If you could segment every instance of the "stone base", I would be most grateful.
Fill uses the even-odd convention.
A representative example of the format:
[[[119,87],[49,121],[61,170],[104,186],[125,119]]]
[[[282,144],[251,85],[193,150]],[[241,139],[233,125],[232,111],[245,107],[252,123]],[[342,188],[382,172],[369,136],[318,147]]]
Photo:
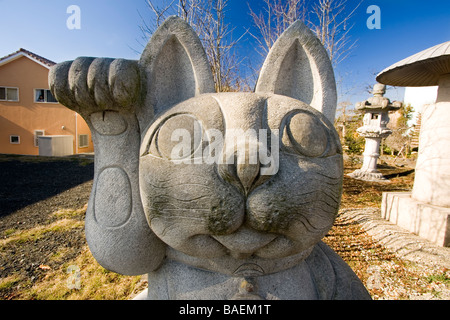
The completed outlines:
[[[348,175],[349,177],[360,180],[378,182],[390,182],[379,172],[373,172],[363,171],[360,169],[358,169]]]
[[[388,220],[409,231],[438,245],[448,247],[450,246],[450,208],[436,206],[417,201],[411,197],[411,193],[399,192],[388,192],[383,193],[381,211],[381,215],[384,219]]]
[[[271,300],[368,300],[372,298],[361,281],[347,264],[330,248],[321,241],[314,248],[307,258],[291,268],[270,274],[233,276],[209,271],[168,259],[156,271],[148,273],[148,289],[143,291],[134,298],[134,300]],[[250,262],[243,265],[250,265]]]

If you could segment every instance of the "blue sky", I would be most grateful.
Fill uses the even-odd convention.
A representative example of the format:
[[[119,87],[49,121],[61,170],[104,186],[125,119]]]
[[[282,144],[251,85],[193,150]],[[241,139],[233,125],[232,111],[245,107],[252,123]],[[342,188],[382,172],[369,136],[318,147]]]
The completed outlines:
[[[0,56],[5,56],[19,49],[24,48],[56,62],[74,59],[79,56],[114,57],[132,59],[138,59],[140,54],[135,51],[142,51],[140,25],[142,24],[140,15],[147,19],[153,17],[143,0],[0,0],[2,43],[0,47]],[[352,20],[354,26],[350,34],[352,39],[357,41],[357,46],[348,58],[338,65],[335,71],[340,90],[340,101],[349,100],[353,103],[364,100],[370,95],[364,89],[375,82],[375,74],[394,63],[422,50],[443,42],[450,40],[450,0],[364,0]],[[235,39],[253,24],[248,11],[247,1],[256,12],[263,0],[229,0],[228,22],[234,27]],[[81,30],[69,30],[65,24],[70,15],[66,12],[69,5],[78,5],[81,10]],[[366,11],[370,5],[377,5],[381,10],[381,29],[368,29],[366,23],[370,15]],[[255,45],[250,36],[244,38],[240,45],[242,53],[253,59],[262,59],[254,49]],[[386,95],[393,100],[401,100],[403,96],[403,88],[391,88]],[[360,1],[348,0],[350,6]]]

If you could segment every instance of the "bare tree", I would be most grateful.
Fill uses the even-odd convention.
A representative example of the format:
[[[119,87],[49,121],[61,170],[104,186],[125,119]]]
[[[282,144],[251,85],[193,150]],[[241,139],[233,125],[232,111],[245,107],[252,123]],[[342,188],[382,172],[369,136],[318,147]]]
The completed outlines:
[[[151,0],[144,0],[148,8],[155,16],[155,18],[151,20],[144,19],[140,13],[139,14],[141,18],[141,25],[139,26],[142,34],[142,40],[147,41],[151,36],[157,28],[165,19],[170,13],[172,11],[175,0],[171,0],[170,3],[162,3],[164,4],[163,8],[154,4]]]
[[[402,108],[394,112],[390,112],[390,121],[387,127],[392,130],[392,134],[383,141],[385,145],[390,149],[392,154],[396,151],[398,152],[403,151],[404,158],[408,154],[410,150],[411,138],[411,134],[410,130],[412,127],[408,122],[412,119],[414,110],[410,103],[402,106]]]
[[[250,7],[249,10],[259,35],[252,34],[260,46],[261,54],[266,55],[276,40],[288,26],[297,20],[302,20],[310,27],[325,47],[333,64],[336,65],[348,56],[356,43],[351,41],[349,33],[353,26],[350,21],[363,0],[361,0],[353,7],[348,9],[348,0],[317,0],[313,1],[307,0],[263,0],[265,4],[265,9],[257,14]]]
[[[240,63],[234,50],[238,42],[242,39],[243,35],[237,39],[233,41],[233,34],[234,28],[231,30],[226,22],[226,12],[228,5],[228,0],[206,0],[200,12],[200,16],[197,31],[204,45],[206,53],[210,62],[215,82],[217,92],[231,91],[240,90],[236,86],[240,83],[238,74]]]
[[[237,39],[233,41],[233,31],[226,22],[226,13],[228,5],[228,0],[178,0],[166,1],[164,5],[160,7],[155,6],[152,0],[146,0],[147,5],[155,17],[153,24],[144,23],[141,27],[144,35],[144,39],[147,40],[160,24],[170,15],[176,15],[182,18],[192,26],[199,36],[202,42],[208,58],[214,78],[217,92],[230,91],[236,91],[241,89],[243,85],[239,75],[239,69],[240,63],[234,50],[238,42],[242,39],[243,35]]]
[[[330,59],[334,65],[338,64],[346,58],[347,58],[351,51],[356,45],[356,41],[351,41],[349,33],[353,26],[350,22],[350,20],[362,2],[361,0],[355,7],[348,10],[347,4],[348,0],[318,0],[313,7],[313,11],[316,19],[310,21],[310,26],[328,51]]]
[[[144,0],[149,10],[154,14],[155,18],[148,21],[141,16],[142,24],[140,27],[143,32],[145,39],[149,40],[148,39],[154,32],[164,21],[168,17],[172,15],[177,15],[190,24],[194,24],[197,17],[197,12],[200,6],[201,0],[165,0],[161,2],[159,6],[155,4],[152,0]]]
[[[252,32],[249,34],[259,43],[259,48],[258,52],[264,57],[266,56],[276,40],[292,23],[298,20],[306,21],[308,12],[306,2],[309,0],[263,0],[265,5],[262,12],[255,13],[249,4],[249,11],[259,35]]]
[[[177,14],[187,22],[191,24],[195,24],[196,22],[197,16],[197,12],[199,9],[200,1],[196,0],[179,0],[178,4],[177,5]]]

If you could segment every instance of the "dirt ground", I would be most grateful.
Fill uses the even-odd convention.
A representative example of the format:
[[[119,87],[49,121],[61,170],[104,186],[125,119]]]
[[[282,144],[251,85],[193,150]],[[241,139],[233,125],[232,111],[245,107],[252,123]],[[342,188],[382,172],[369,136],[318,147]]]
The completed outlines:
[[[8,239],[8,235],[36,229],[40,226],[54,223],[61,218],[52,214],[59,210],[75,208],[83,208],[88,201],[92,185],[94,170],[93,161],[84,159],[63,159],[0,155],[0,238]],[[68,261],[77,257],[85,244],[84,231],[82,227],[52,232],[46,232],[45,237],[35,236],[35,241],[11,241],[0,246],[0,278],[5,278],[14,274],[21,274],[32,280],[31,283],[44,275],[44,270],[38,267],[44,265],[53,268],[58,264]],[[54,260],[50,259],[53,254],[65,248],[64,260]],[[82,223],[83,217],[77,219]]]
[[[88,288],[83,288],[86,292],[81,296],[73,296],[71,292],[60,294],[39,295],[36,291],[46,291],[46,280],[51,287],[50,277],[59,272],[59,277],[63,277],[63,268],[88,252],[84,235],[84,215],[92,186],[94,168],[92,159],[63,159],[0,155],[0,299],[110,299],[112,296],[101,296],[90,294]],[[448,288],[450,283],[448,270],[442,267],[432,268],[414,265],[402,259],[369,236],[358,223],[343,216],[337,218],[335,226],[324,239],[353,269],[365,284],[370,281],[374,271],[373,265],[379,266],[384,271],[379,274],[392,283],[382,290],[376,286],[369,291],[375,299],[406,299],[416,296],[431,295],[426,299],[441,298],[439,288]],[[387,183],[370,183],[345,177],[341,209],[352,208],[380,208],[381,196],[383,191],[410,191],[414,180],[413,163],[397,159],[395,164],[389,163],[393,159],[386,158],[379,167],[383,174],[390,179]],[[108,272],[98,266],[98,273],[103,282],[99,284],[105,291],[115,291],[119,281],[129,281],[129,278],[112,278]],[[112,298],[128,299],[136,293],[135,286],[142,286],[142,281],[134,279],[129,285],[132,289],[127,289]],[[347,159],[345,172],[349,173],[360,166],[359,159]],[[412,291],[403,292],[405,286],[410,286]],[[85,265],[96,264],[90,260]],[[35,290],[33,294],[27,292]]]

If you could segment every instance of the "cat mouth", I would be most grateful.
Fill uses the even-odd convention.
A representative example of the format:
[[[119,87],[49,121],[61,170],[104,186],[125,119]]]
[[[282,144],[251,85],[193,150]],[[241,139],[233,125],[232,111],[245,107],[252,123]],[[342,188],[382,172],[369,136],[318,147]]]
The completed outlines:
[[[256,252],[270,243],[279,236],[275,235],[277,234],[264,233],[254,230],[244,226],[242,226],[233,233],[229,235],[220,235],[211,236],[226,248],[229,250],[231,256],[235,257],[233,258],[243,259],[247,258],[251,256]]]
[[[239,266],[233,273],[233,275],[237,276],[246,277],[252,277],[261,276],[265,274],[265,272],[261,266],[257,264],[253,263],[246,263],[244,264]]]

